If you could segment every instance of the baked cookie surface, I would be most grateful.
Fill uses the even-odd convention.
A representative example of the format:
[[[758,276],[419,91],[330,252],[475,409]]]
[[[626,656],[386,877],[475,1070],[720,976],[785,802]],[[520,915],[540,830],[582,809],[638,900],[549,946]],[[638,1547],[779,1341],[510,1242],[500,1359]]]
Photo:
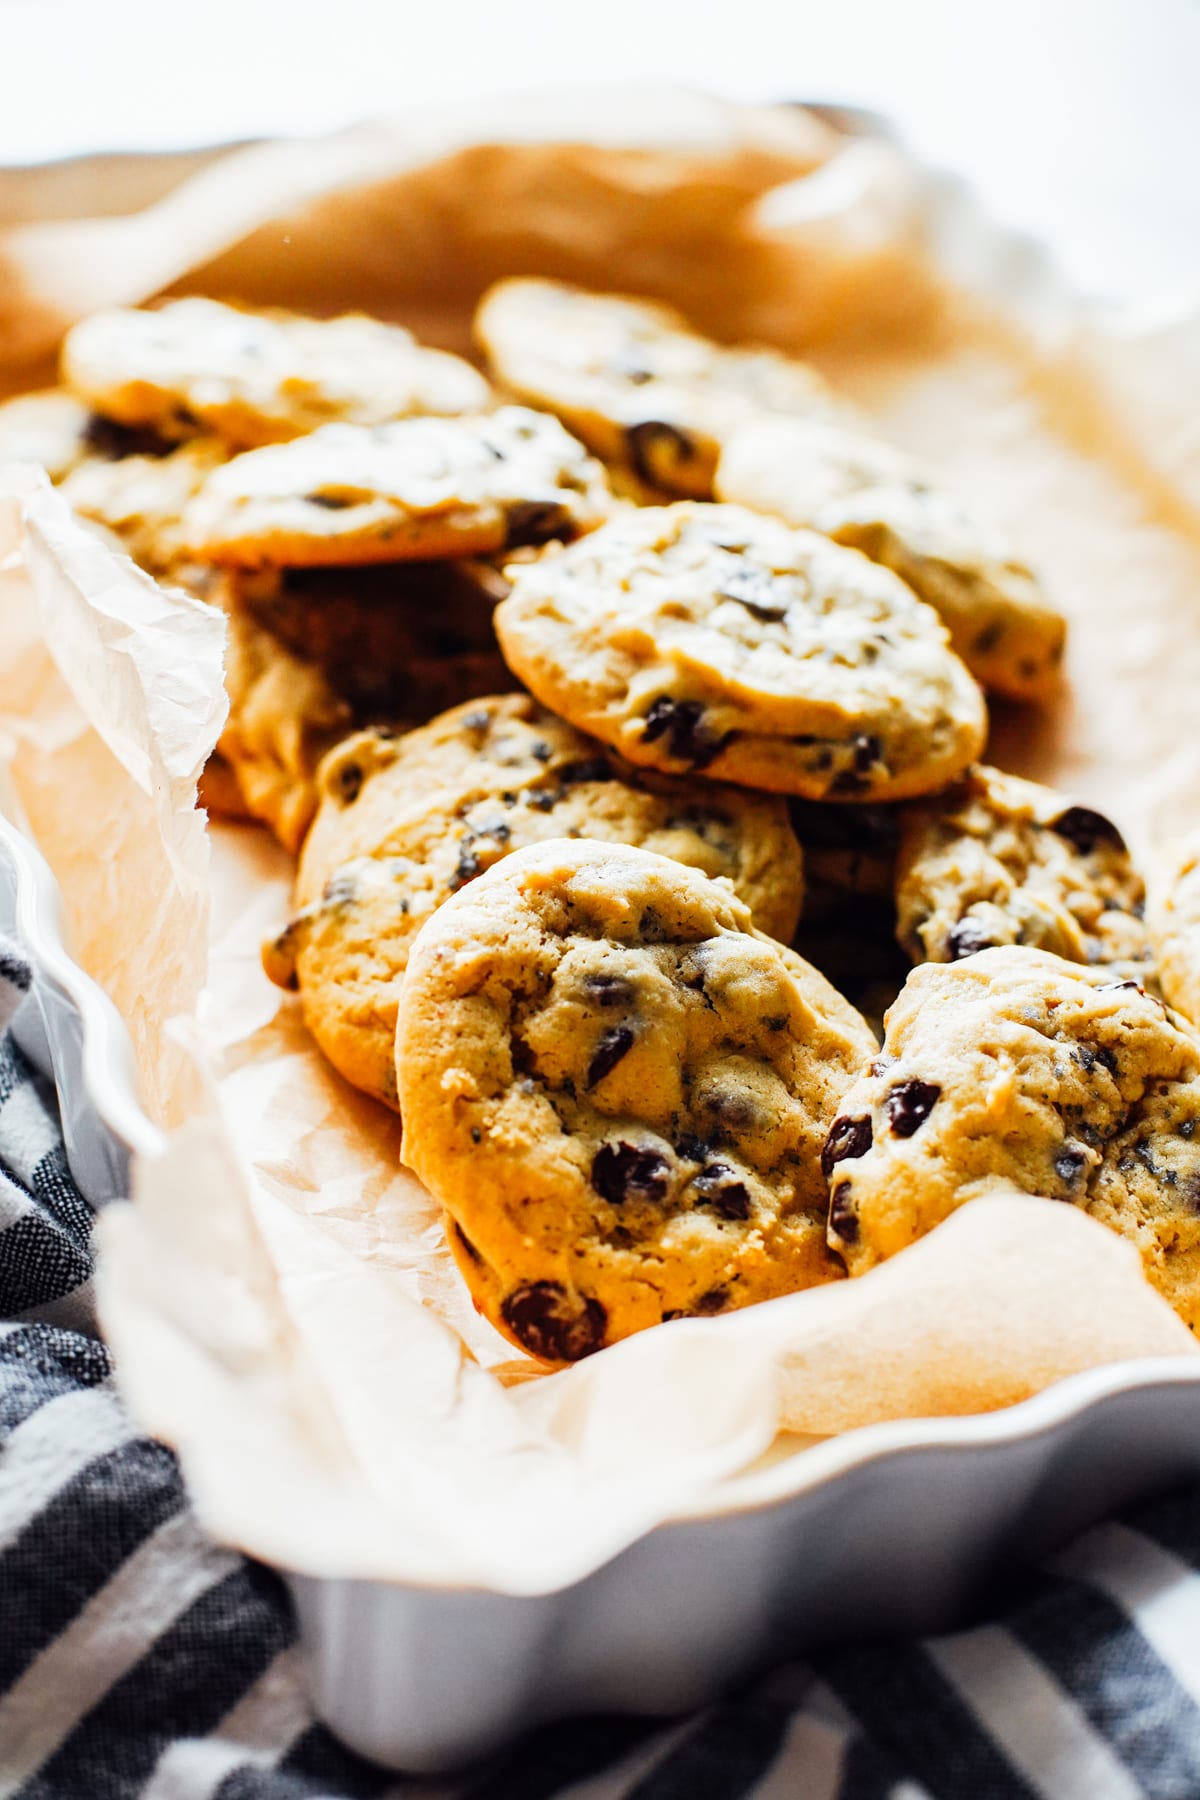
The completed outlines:
[[[496,611],[496,627],[507,662],[544,704],[615,747],[629,761],[678,773],[697,769],[739,784],[816,799],[899,798],[944,787],[979,753],[986,725],[981,692],[951,649],[940,621],[897,577],[814,533],[798,531],[739,507],[683,503],[620,514],[587,539],[537,563],[511,570],[513,593]]]
[[[476,315],[476,335],[498,380],[523,400],[553,412],[597,454],[628,469],[636,480],[670,495],[709,499],[721,443],[738,425],[766,413],[836,414],[839,404],[816,371],[771,349],[721,346],[691,331],[682,316],[667,306],[619,295],[597,295],[553,281],[519,278],[501,282],[486,294]]]
[[[554,419],[519,407],[505,407],[492,414],[450,419],[408,419],[375,427],[330,425],[292,442],[248,452],[214,473],[189,510],[185,528],[194,554],[241,566],[310,566],[485,555],[591,530],[610,514],[614,503],[601,466]]]
[[[227,460],[223,446],[214,439],[198,439],[158,455],[134,454],[111,459],[94,455],[85,456],[59,484],[63,496],[80,516],[106,528],[120,540],[128,555],[152,575],[169,576],[187,563],[187,553],[183,521],[186,510],[213,471]]]
[[[1195,834],[1172,845],[1164,855],[1155,881],[1148,916],[1151,937],[1162,991],[1168,1001],[1194,1024],[1200,1024],[1200,839]]]
[[[979,765],[943,796],[902,810],[896,882],[897,934],[914,961],[954,961],[992,945],[1017,944],[1044,949],[1073,962],[1112,965],[1126,975],[1148,976],[1152,954],[1144,918],[1145,885],[1116,826],[1101,814],[1052,789]]]
[[[453,1250],[479,1309],[511,1339],[547,1363],[569,1362],[666,1318],[723,1311],[832,1279],[842,1272],[824,1244],[823,1133],[845,1088],[874,1045],[870,1033],[847,1002],[794,953],[751,929],[749,912],[724,884],[643,850],[560,839],[519,852],[454,897],[427,923],[412,948],[397,1030],[397,1067],[406,1159],[449,1212]]]
[[[91,431],[94,415],[84,402],[63,387],[24,394],[0,403],[0,464],[11,462],[31,462],[43,466],[52,482],[58,483],[86,456],[93,453]]]
[[[325,321],[279,311],[249,312],[204,298],[183,298],[152,309],[112,309],[89,316],[69,330],[62,349],[63,379],[98,412],[126,425],[149,426],[176,440],[208,430],[238,449],[287,440],[338,420],[366,426],[413,415],[477,412],[489,403],[489,384],[463,359],[419,345],[407,331],[357,313]]]
[[[1002,946],[953,965],[926,964],[914,970],[888,1017],[884,1050],[846,1094],[826,1144],[825,1163],[831,1178],[830,1237],[856,1275],[915,1241],[959,1206],[1005,1185],[1081,1207],[1135,1243],[1150,1278],[1194,1330],[1200,1322],[1200,1036],[1140,986],[1037,950]]]
[[[765,419],[740,429],[725,446],[716,477],[717,496],[780,517],[789,525],[811,527],[894,571],[943,618],[956,652],[985,689],[1022,701],[1046,701],[1060,685],[1067,623],[1043,595],[1030,568],[1004,553],[948,492],[900,452],[856,426],[818,420]]]
[[[295,891],[298,912],[280,937],[264,949],[266,971],[279,985],[298,989],[306,1022],[327,1056],[354,1085],[395,1106],[394,1044],[397,1003],[412,941],[428,916],[475,877],[522,846],[572,836],[639,845],[731,882],[764,932],[787,939],[795,928],[803,891],[802,857],[781,802],[713,784],[657,778],[621,766],[596,743],[538,707],[527,695],[513,694],[469,702],[402,736],[357,735],[328,758],[320,773],[321,808],[303,849]]]
[[[286,849],[296,852],[318,807],[317,768],[323,756],[341,739],[371,722],[399,731],[417,725],[447,706],[512,685],[491,629],[492,606],[503,585],[490,567],[449,562],[346,570],[226,572],[209,596],[225,611],[228,622],[226,685],[230,708],[220,747],[250,815],[269,825]]]

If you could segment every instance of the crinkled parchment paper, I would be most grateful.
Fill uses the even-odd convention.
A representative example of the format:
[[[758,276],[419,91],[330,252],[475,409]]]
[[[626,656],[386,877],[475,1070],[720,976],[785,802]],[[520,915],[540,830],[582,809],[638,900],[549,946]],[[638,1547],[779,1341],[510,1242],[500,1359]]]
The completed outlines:
[[[721,1504],[724,1484],[782,1446],[803,1483],[806,1439],[880,1420],[992,1410],[1085,1367],[1128,1357],[1197,1353],[1192,1336],[1141,1278],[1134,1250],[1080,1213],[1016,1195],[966,1209],[921,1243],[862,1280],[644,1334],[563,1373],[542,1376],[475,1316],[444,1249],[434,1203],[398,1163],[399,1124],[332,1073],[258,963],[258,942],[287,912],[289,861],[260,830],[202,825],[194,783],[222,719],[219,615],[154,584],[79,528],[35,471],[0,471],[0,729],[9,797],[59,873],[76,953],[110,991],[134,1034],[147,1109],[171,1131],[164,1154],[136,1169],[136,1206],[110,1209],[101,1228],[103,1313],[128,1393],[146,1425],[179,1446],[202,1514],[216,1535],[301,1570],[539,1591],[576,1579],[660,1519]],[[509,102],[490,118],[440,113],[300,147],[272,145],[229,155],[140,215],[23,227],[0,239],[0,383],[26,385],[68,321],[100,304],[138,300],[168,286],[324,310],[363,304],[461,346],[478,291],[499,274],[538,271],[667,296],[712,331],[805,348],[903,444],[950,468],[962,492],[1039,566],[1072,620],[1069,697],[1048,716],[998,709],[993,751],[1007,766],[1069,786],[1114,811],[1138,843],[1200,819],[1200,748],[1192,716],[1200,683],[1200,463],[1190,425],[1200,396],[1200,328],[1118,338],[1078,312],[1043,270],[1015,262],[951,193],[929,190],[886,145],[847,142],[797,111],[758,112],[675,93]],[[990,301],[947,282],[944,257]]]

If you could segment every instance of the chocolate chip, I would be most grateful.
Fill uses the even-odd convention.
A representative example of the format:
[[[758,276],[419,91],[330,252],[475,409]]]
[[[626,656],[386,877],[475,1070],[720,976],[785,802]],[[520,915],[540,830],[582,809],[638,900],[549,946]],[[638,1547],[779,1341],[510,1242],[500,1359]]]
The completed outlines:
[[[740,1092],[716,1089],[704,1096],[703,1105],[705,1112],[722,1126],[735,1130],[744,1130],[759,1124],[759,1111],[750,1097]]]
[[[643,719],[643,737],[649,743],[666,736],[671,757],[698,769],[707,766],[728,742],[728,734],[722,736],[705,725],[705,707],[698,701],[679,701],[667,696],[659,696],[651,706]]]
[[[631,1198],[659,1203],[667,1197],[670,1184],[670,1166],[666,1158],[655,1149],[622,1141],[602,1143],[593,1160],[590,1177],[592,1186],[606,1200],[615,1206]]]
[[[564,786],[582,783],[613,781],[617,778],[613,769],[602,757],[583,759],[562,765],[556,772],[559,779]]]
[[[1177,1128],[1178,1134],[1186,1139],[1191,1139],[1195,1133],[1197,1122],[1195,1118],[1182,1121]]]
[[[635,1031],[626,1025],[611,1027],[602,1034],[588,1066],[585,1087],[590,1090],[609,1074],[631,1049],[635,1041]]]
[[[874,764],[881,759],[882,744],[878,737],[866,734],[857,736],[854,740],[854,770],[861,775],[866,775]]]
[[[457,1222],[454,1222],[453,1227],[455,1236],[463,1250],[470,1260],[478,1265],[482,1264],[484,1260],[478,1251]]]
[[[1087,1161],[1086,1153],[1078,1148],[1066,1147],[1056,1157],[1054,1163],[1055,1172],[1059,1179],[1068,1185],[1074,1185]]]
[[[1131,990],[1141,994],[1146,993],[1143,985],[1135,979],[1130,978],[1104,984],[1097,990],[1101,992]]]
[[[524,802],[531,809],[544,812],[548,812],[554,808],[562,798],[563,794],[561,789],[554,790],[526,791],[523,796]]]
[[[788,1024],[788,1015],[766,1015],[762,1021],[766,1029],[775,1032],[785,1029]]]
[[[1050,823],[1049,828],[1072,845],[1075,850],[1083,855],[1089,854],[1101,845],[1123,852],[1128,848],[1121,834],[1113,823],[1098,811],[1081,806],[1072,806]]]
[[[484,710],[474,710],[464,716],[461,722],[464,729],[474,732],[485,732],[489,729],[492,722],[491,714]]]
[[[481,864],[479,857],[474,848],[474,838],[472,834],[467,834],[462,841],[456,865],[449,883],[451,891],[456,891],[480,874]]]
[[[620,353],[609,359],[606,366],[609,373],[634,385],[642,385],[654,379],[654,372],[632,353]]]
[[[627,1005],[633,997],[635,990],[634,984],[624,977],[601,972],[587,975],[582,984],[585,993],[592,1002],[602,1008]]]
[[[899,1083],[890,1090],[885,1103],[889,1122],[894,1135],[904,1138],[912,1137],[929,1115],[941,1094],[941,1088],[936,1084],[912,1078]]]
[[[717,589],[718,596],[739,603],[755,617],[764,622],[778,622],[786,617],[789,609],[787,600],[778,596],[773,578],[763,570],[741,569],[733,572]]]
[[[956,921],[947,934],[947,946],[950,961],[958,961],[993,946],[994,942],[983,925],[976,919],[968,915]]]
[[[1115,1079],[1120,1071],[1117,1057],[1113,1050],[1105,1046],[1096,1047],[1095,1058]]]
[[[544,764],[551,760],[553,753],[552,747],[546,740],[538,739],[530,746],[530,755],[538,762]]]
[[[752,1206],[751,1195],[746,1184],[728,1163],[713,1162],[696,1175],[692,1184],[699,1197],[699,1203],[709,1205],[723,1218],[730,1220],[744,1220],[750,1217]]]
[[[507,547],[513,548],[544,543],[550,538],[570,532],[570,519],[566,508],[561,502],[522,502],[509,507],[507,514]]]
[[[1097,1059],[1096,1051],[1086,1045],[1079,1045],[1075,1049],[1073,1054],[1085,1072],[1090,1072],[1094,1069]]]
[[[306,503],[312,506],[331,511],[343,510],[353,506],[355,502],[345,497],[317,492],[311,492],[303,497]]]
[[[680,1135],[675,1144],[676,1154],[685,1161],[705,1162],[709,1156],[710,1146],[707,1141],[693,1134],[686,1133]]]
[[[563,1284],[553,1281],[539,1281],[521,1286],[506,1297],[501,1308],[502,1318],[514,1336],[530,1354],[547,1361],[574,1362],[601,1349],[607,1324],[606,1310],[597,1299],[569,1295]]]
[[[881,1077],[897,1064],[899,1059],[889,1053],[883,1052],[869,1064],[869,1073],[876,1078]]]
[[[860,791],[870,785],[870,772],[874,765],[882,759],[882,746],[880,740],[872,735],[860,734],[852,740],[852,762],[850,767],[842,769],[834,778],[830,791],[834,793],[852,793]]]
[[[829,1227],[832,1234],[845,1244],[853,1244],[858,1241],[860,1226],[851,1198],[851,1184],[847,1181],[839,1185],[832,1197],[829,1216]]]
[[[985,626],[976,636],[973,641],[973,648],[975,652],[982,655],[989,653],[997,647],[1003,634],[1003,628],[998,622],[992,622]]]
[[[472,1142],[477,1145],[482,1142],[482,1131],[480,1127],[473,1126],[470,1133]]]
[[[364,771],[358,763],[350,762],[338,767],[336,774],[336,782],[338,794],[343,804],[352,804],[357,798],[363,785]]]
[[[658,482],[659,476],[654,464],[660,450],[666,450],[669,464],[686,464],[695,454],[694,446],[688,436],[677,427],[665,421],[651,419],[642,421],[626,428],[625,438],[629,460],[636,474],[644,481],[652,485]]]
[[[859,1158],[872,1148],[873,1132],[871,1118],[867,1115],[852,1116],[844,1115],[835,1119],[827,1136],[821,1155],[822,1172],[828,1178],[836,1164],[844,1160]]]
[[[669,935],[666,925],[658,911],[653,906],[646,906],[639,919],[638,934],[646,944],[660,943],[668,941]]]
[[[700,1316],[709,1316],[720,1313],[728,1303],[728,1292],[725,1288],[718,1286],[707,1291],[694,1302],[693,1312]]]
[[[335,873],[326,883],[322,893],[322,905],[330,907],[345,905],[353,901],[357,894],[357,884],[353,876],[343,870]]]
[[[162,458],[177,448],[177,444],[162,437],[151,429],[126,426],[94,413],[89,417],[82,434],[82,443],[90,453],[108,460],[119,460],[132,456]]]

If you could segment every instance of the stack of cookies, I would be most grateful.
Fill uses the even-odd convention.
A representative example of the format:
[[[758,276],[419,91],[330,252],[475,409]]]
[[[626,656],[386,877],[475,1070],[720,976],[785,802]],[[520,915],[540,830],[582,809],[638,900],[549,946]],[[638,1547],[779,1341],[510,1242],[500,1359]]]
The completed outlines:
[[[67,336],[61,388],[0,407],[0,455],[40,459],[77,510],[158,577],[182,584],[227,614],[229,721],[205,787],[209,808],[261,819],[298,858],[294,915],[263,957],[342,1076],[403,1116],[405,1157],[445,1208],[448,1243],[479,1308],[509,1339],[549,1365],[569,1362],[663,1320],[705,1316],[866,1271],[971,1199],[1014,1189],[1080,1205],[1137,1243],[1148,1275],[1194,1327],[1200,1312],[1200,1043],[1194,857],[1149,929],[1142,882],[1117,829],[1098,812],[982,764],[989,692],[1031,706],[1054,700],[1066,627],[1027,567],[805,367],[770,350],[711,344],[665,307],[521,278],[486,294],[475,323],[489,373],[358,315],[325,322],[190,299],[87,319]]]

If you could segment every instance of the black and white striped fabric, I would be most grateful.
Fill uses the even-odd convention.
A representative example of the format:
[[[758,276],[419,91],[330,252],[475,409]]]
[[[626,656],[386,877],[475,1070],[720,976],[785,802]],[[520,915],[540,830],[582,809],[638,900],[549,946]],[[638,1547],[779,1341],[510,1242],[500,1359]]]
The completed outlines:
[[[68,1174],[52,1093],[7,1036],[0,1039],[0,1691],[0,1800],[376,1800],[743,1800],[1196,1800],[1200,1793],[1200,1492],[1185,1493],[1098,1528],[1013,1588],[1000,1619],[957,1634],[916,1643],[846,1647],[780,1669],[693,1719],[669,1723],[617,1718],[573,1720],[543,1729],[485,1767],[445,1783],[405,1779],[367,1764],[338,1745],[311,1715],[284,1589],[271,1573],[208,1542],[191,1514],[173,1456],[132,1429],[114,1390],[106,1351],[93,1334],[88,1212]],[[25,994],[30,975],[19,954],[0,943],[0,1034]]]

